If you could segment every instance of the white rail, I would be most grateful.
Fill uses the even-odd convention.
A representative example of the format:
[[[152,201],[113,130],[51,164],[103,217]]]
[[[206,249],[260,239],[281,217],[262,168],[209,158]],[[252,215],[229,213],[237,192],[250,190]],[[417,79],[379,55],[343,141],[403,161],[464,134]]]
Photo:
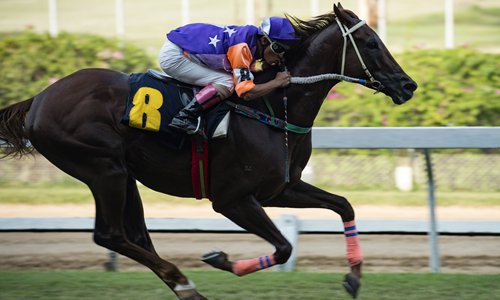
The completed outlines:
[[[448,148],[500,148],[500,127],[315,127],[312,133],[313,148],[357,148],[372,149],[381,148],[385,149],[390,148],[425,149]]]
[[[218,232],[222,233],[229,232],[242,233],[246,231],[225,218],[146,218],[146,224],[149,231],[156,232]],[[80,231],[93,231],[95,218],[60,217],[42,218],[19,218],[0,218],[0,231]],[[427,221],[411,220],[357,220],[357,226],[361,234],[425,234],[429,231]],[[500,235],[500,221],[455,221],[447,220],[438,222],[440,234],[471,235]],[[293,222],[297,228],[298,233],[316,233],[343,234],[343,228],[340,219],[295,219],[291,221],[291,215],[284,215],[272,221],[280,228],[285,227],[287,222]]]

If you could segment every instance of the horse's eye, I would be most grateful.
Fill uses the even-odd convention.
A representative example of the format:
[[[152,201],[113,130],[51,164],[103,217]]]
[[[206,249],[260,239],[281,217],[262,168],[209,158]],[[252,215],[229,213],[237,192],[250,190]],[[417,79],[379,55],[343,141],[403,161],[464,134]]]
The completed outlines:
[[[373,49],[378,49],[378,44],[375,40],[371,40],[369,41],[368,41],[366,45],[367,45],[368,48]]]

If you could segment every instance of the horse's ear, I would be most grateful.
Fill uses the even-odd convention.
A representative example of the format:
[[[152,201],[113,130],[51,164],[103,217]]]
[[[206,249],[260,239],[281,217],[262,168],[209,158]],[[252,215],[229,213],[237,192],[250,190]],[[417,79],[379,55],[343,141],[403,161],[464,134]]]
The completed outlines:
[[[357,22],[350,14],[345,11],[340,3],[336,4],[338,5],[334,5],[334,12],[335,14],[339,19],[342,23],[348,26],[352,26],[356,24]]]
[[[336,7],[343,9],[343,8],[340,2],[338,2],[338,4],[333,3],[335,4],[333,4],[334,10],[334,11],[338,8]]]

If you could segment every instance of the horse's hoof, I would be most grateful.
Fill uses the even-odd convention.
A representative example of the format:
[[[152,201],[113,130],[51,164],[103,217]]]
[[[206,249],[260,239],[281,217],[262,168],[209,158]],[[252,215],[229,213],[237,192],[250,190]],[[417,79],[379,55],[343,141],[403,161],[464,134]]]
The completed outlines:
[[[190,279],[187,284],[177,284],[173,290],[174,292],[180,300],[209,300],[196,291],[196,286]]]
[[[345,275],[343,285],[346,290],[353,298],[354,299],[356,298],[361,284],[359,279],[350,273]]]
[[[209,299],[205,297],[200,294],[196,295],[194,295],[190,297],[184,298],[180,298],[178,299],[185,300],[209,300]]]
[[[183,300],[209,300],[209,299],[205,297],[200,294],[195,294],[197,295],[194,295],[186,297],[182,297],[178,295],[177,294],[178,298],[178,299]]]
[[[231,269],[232,264],[228,259],[228,255],[225,253],[221,251],[212,251],[202,256],[200,259],[204,262],[216,268],[223,270],[232,272],[232,267]]]

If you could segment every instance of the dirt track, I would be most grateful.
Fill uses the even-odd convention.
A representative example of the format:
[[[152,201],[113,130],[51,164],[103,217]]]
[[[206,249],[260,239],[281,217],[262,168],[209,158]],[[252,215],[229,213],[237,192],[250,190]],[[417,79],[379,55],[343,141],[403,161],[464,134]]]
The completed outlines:
[[[107,250],[94,244],[91,233],[0,233],[0,270],[54,270],[58,269],[85,270],[101,270],[108,257]],[[197,259],[206,252],[215,248],[227,252],[233,259],[250,258],[272,253],[273,250],[271,246],[250,234],[185,234],[153,233],[152,237],[157,250],[161,256],[184,268],[209,268]],[[429,250],[427,236],[364,235],[361,240],[365,257],[365,270],[375,272],[400,272],[404,271],[415,272],[428,272],[428,256]],[[442,262],[442,272],[491,273],[500,273],[500,237],[472,237],[440,236],[440,250]],[[298,255],[298,270],[317,271],[342,272],[346,270],[343,235],[302,235],[299,240]],[[120,270],[140,270],[144,268],[125,257],[120,256],[118,260]]]
[[[83,270],[101,270],[108,259],[108,251],[94,244],[91,233],[0,233],[0,270],[53,270],[60,269]],[[250,234],[188,234],[154,233],[152,237],[157,250],[161,256],[183,268],[210,268],[198,260],[200,256],[213,249],[220,249],[229,254],[231,259],[250,258],[272,253],[274,249],[269,244]],[[427,236],[375,235],[362,235],[361,239],[365,260],[365,271],[380,272],[400,272],[404,271],[419,272],[429,271],[428,262],[429,245]],[[444,272],[490,273],[500,273],[500,237],[441,236],[439,239],[442,268]],[[344,239],[342,235],[300,235],[298,250],[298,270],[317,271],[342,272],[347,270]],[[0,217],[93,216],[93,206],[49,207],[32,207],[0,205]],[[412,210],[397,208],[378,210],[360,207],[357,215],[364,219],[388,219],[397,217],[403,219],[419,219],[426,218],[426,209],[417,208]],[[145,213],[151,217],[167,217],[171,215],[178,217],[217,217],[209,207],[179,207],[175,209],[163,210],[159,207],[148,207]],[[499,208],[475,210],[471,209],[448,208],[437,212],[442,219],[498,219]],[[143,267],[128,259],[120,256],[118,260],[120,270],[143,270]],[[298,218],[325,217],[324,213],[308,212],[300,214]],[[278,212],[270,211],[272,218],[278,216]],[[159,212],[168,211],[168,215]]]

